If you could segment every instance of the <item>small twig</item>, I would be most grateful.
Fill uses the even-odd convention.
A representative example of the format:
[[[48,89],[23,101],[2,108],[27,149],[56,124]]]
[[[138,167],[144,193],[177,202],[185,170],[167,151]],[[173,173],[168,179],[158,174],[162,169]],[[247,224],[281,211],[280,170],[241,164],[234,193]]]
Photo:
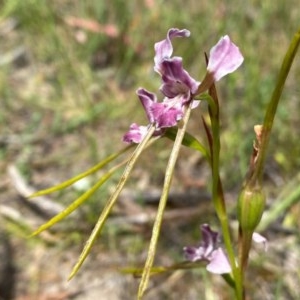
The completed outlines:
[[[152,224],[155,219],[157,212],[155,211],[152,212],[135,214],[135,215],[124,216],[120,217],[116,217],[109,219],[109,223],[114,224],[121,224],[128,223],[136,225],[139,225]],[[199,211],[204,212],[206,211],[204,210],[210,210],[210,207],[205,204],[206,205],[196,207],[186,208],[173,209],[165,212],[164,217],[164,221],[171,221],[175,219],[181,219],[188,218],[199,217]]]
[[[43,217],[50,217],[55,215],[62,211],[64,208],[62,205],[54,202],[48,198],[41,196],[34,199],[36,200],[28,200],[28,196],[34,193],[36,190],[32,187],[27,184],[26,181],[19,171],[15,165],[10,165],[7,169],[8,174],[11,180],[13,185],[21,197],[25,205],[26,205],[36,212],[37,212]]]

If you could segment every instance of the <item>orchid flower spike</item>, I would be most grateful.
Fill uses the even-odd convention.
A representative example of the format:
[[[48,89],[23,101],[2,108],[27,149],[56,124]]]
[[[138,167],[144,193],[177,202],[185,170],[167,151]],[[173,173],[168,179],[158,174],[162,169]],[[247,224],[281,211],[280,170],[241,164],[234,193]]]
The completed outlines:
[[[166,39],[156,43],[154,47],[155,51],[154,64],[154,70],[161,76],[162,82],[160,89],[165,98],[160,102],[158,102],[156,94],[149,92],[142,88],[137,89],[137,94],[143,106],[148,118],[149,124],[154,124],[156,129],[154,135],[161,135],[165,132],[165,128],[176,126],[178,122],[183,117],[184,107],[192,101],[192,108],[198,107],[199,101],[193,100],[194,96],[203,92],[209,88],[214,81],[217,81],[225,75],[234,71],[242,64],[243,58],[237,46],[231,42],[228,36],[224,36],[220,40],[211,50],[206,76],[201,84],[189,75],[189,73],[184,69],[181,57],[171,57],[173,53],[173,47],[171,41],[174,37],[189,37],[190,31],[186,29],[171,28],[168,31]],[[130,143],[139,143],[146,134],[148,126],[139,126],[135,123],[130,126],[130,128],[123,138],[123,141]]]

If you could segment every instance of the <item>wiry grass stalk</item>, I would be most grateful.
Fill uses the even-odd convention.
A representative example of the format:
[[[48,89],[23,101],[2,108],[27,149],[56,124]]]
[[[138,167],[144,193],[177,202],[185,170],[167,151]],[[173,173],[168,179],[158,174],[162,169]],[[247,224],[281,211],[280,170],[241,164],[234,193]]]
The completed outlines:
[[[164,211],[165,209],[174,172],[175,165],[179,154],[180,149],[185,133],[187,124],[190,116],[191,110],[191,105],[189,105],[186,110],[183,118],[179,125],[177,134],[172,151],[169,158],[168,164],[166,169],[164,183],[162,192],[155,221],[153,226],[151,239],[148,251],[147,260],[146,260],[138,292],[138,299],[142,299],[148,285],[149,279],[155,256],[157,245],[162,223]]]

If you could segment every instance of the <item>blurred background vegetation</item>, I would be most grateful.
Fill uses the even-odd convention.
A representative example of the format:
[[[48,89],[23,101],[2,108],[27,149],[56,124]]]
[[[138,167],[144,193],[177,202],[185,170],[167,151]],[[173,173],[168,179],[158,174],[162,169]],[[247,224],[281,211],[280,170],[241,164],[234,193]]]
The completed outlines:
[[[0,204],[11,205],[11,198],[18,198],[7,178],[7,167],[14,164],[28,183],[39,189],[48,187],[76,175],[123,146],[121,138],[132,122],[146,124],[146,118],[135,93],[136,89],[141,86],[155,92],[160,84],[159,78],[153,71],[154,43],[165,38],[167,30],[172,27],[185,28],[191,30],[191,38],[174,40],[175,54],[184,57],[184,66],[194,77],[201,81],[205,73],[204,55],[223,35],[228,34],[239,47],[245,58],[244,64],[238,71],[222,80],[217,86],[221,100],[222,138],[222,175],[227,192],[236,195],[246,172],[254,136],[253,125],[261,123],[285,52],[293,35],[300,26],[299,0],[262,1],[178,0],[169,1],[157,0],[67,1],[57,0],[51,1],[35,0],[25,1],[9,0],[0,2],[0,190]],[[300,161],[300,120],[299,116],[300,106],[300,59],[298,54],[288,79],[277,114],[270,146],[266,177],[271,198],[283,190],[289,181],[295,183],[285,191],[287,196],[298,188],[299,181],[293,182],[299,173]],[[147,152],[136,171],[128,187],[137,194],[143,204],[143,191],[148,192],[162,184],[163,172],[170,148],[168,141],[162,141],[154,148],[160,153]],[[63,250],[68,252],[71,246],[77,246],[73,262],[96,219],[101,208],[118,177],[114,177],[109,184],[94,195],[82,211],[81,222],[74,224],[71,217],[65,222]],[[178,171],[176,184],[184,185],[183,171],[196,181],[195,174],[209,187],[209,173],[203,169],[201,158],[194,159],[190,151],[184,149]],[[130,234],[124,238],[126,258],[133,263],[141,250],[145,254],[149,232],[148,227],[140,237]],[[179,258],[185,240],[193,242],[197,241],[199,220],[206,220],[199,211],[199,218],[192,225],[186,220],[177,233],[192,232],[187,238],[176,237],[178,244],[170,249],[174,252],[165,255]],[[128,233],[118,225],[107,228],[104,238],[106,250],[118,253],[121,234]],[[93,183],[92,178],[85,181],[81,185],[53,197],[54,200],[64,205],[71,202]],[[205,140],[199,110],[193,113],[189,131],[201,139]],[[290,287],[283,284],[266,288],[266,294],[274,292],[287,297],[300,297],[299,287],[292,293]],[[299,228],[299,204],[295,204],[285,213],[291,230]],[[8,226],[11,235],[24,236],[21,230]],[[178,299],[182,296],[168,294],[165,299]],[[186,161],[188,166],[191,170],[184,167]],[[186,299],[198,299],[191,296]],[[25,289],[23,293],[31,294]]]

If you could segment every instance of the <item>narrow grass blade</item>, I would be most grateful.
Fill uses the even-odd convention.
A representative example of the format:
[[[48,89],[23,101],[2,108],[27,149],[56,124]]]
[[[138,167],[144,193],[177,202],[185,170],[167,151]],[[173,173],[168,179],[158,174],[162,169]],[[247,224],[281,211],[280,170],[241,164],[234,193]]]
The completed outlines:
[[[209,146],[210,154],[212,158],[213,141],[213,139],[212,134],[209,127],[208,126],[208,125],[203,116],[202,117],[202,121],[206,134]]]
[[[182,142],[185,135],[186,127],[190,116],[191,110],[191,105],[187,108],[182,120],[179,124],[179,128],[176,136],[174,144],[168,163],[166,170],[163,188],[155,220],[152,231],[152,234],[149,246],[148,253],[139,287],[138,294],[138,299],[142,299],[143,296],[147,288],[151,271],[153,265],[154,259],[156,252],[157,244],[160,233],[164,211],[166,205],[171,184],[174,172],[175,165],[177,160]]]
[[[118,152],[111,155],[106,158],[100,162],[96,165],[84,172],[72,178],[52,187],[36,192],[29,196],[29,198],[32,198],[48,194],[57,191],[64,189],[71,185],[77,181],[94,173],[118,157],[125,152],[132,148],[132,145],[131,145],[124,148]]]
[[[252,184],[256,184],[257,179],[262,184],[264,167],[267,153],[267,150],[270,138],[274,120],[277,110],[278,105],[281,98],[282,92],[287,78],[298,50],[300,43],[300,27],[292,39],[292,40],[286,53],[281,66],[277,79],[276,85],[271,96],[269,103],[266,110],[263,124],[263,128],[261,140],[255,169],[251,177],[248,181]]]
[[[144,149],[148,146],[147,144],[152,135],[155,130],[155,126],[152,126],[143,140],[137,147],[129,159],[121,178],[114,192],[109,199],[104,208],[91,234],[86,243],[82,252],[69,277],[69,280],[73,278],[76,274],[85,260],[89,253],[99,234],[100,234],[106,220],[117,199],[129,177],[132,170],[138,158],[141,154]]]
[[[300,196],[300,176],[298,175],[293,181],[287,184],[287,185],[282,192],[272,204],[269,210],[265,211],[265,212],[261,221],[257,229],[259,231],[263,231],[267,229],[270,225],[283,215],[285,214],[288,209],[296,203],[299,202]]]
[[[184,261],[170,266],[160,266],[152,267],[150,271],[150,276],[161,274],[172,271],[187,269],[193,269],[206,267],[207,263],[203,261],[193,262]],[[120,272],[127,274],[131,274],[136,277],[140,277],[142,274],[144,268],[123,268]]]
[[[51,227],[66,217],[79,207],[81,205],[95,193],[97,189],[98,189],[122,166],[128,161],[126,159],[125,161],[118,165],[114,167],[110,170],[103,176],[101,178],[94,186],[78,198],[70,205],[66,208],[63,211],[52,218],[47,222],[39,227],[36,231],[35,231],[29,236],[33,236],[37,235],[42,232]]]

